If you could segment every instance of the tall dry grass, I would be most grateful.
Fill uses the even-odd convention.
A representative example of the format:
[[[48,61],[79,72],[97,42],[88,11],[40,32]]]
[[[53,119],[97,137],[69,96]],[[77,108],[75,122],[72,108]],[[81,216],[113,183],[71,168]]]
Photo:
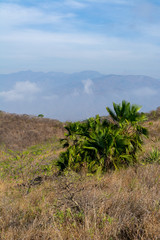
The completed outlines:
[[[160,166],[155,164],[153,165],[140,166],[136,168],[130,168],[116,172],[107,173],[101,178],[94,176],[83,177],[71,172],[66,176],[57,177],[53,176],[31,187],[29,192],[27,192],[27,186],[17,184],[17,182],[12,180],[11,182],[1,179],[0,186],[0,236],[2,240],[21,239],[29,240],[33,239],[37,240],[42,239],[48,240],[55,239],[83,239],[105,240],[138,239],[160,239]]]

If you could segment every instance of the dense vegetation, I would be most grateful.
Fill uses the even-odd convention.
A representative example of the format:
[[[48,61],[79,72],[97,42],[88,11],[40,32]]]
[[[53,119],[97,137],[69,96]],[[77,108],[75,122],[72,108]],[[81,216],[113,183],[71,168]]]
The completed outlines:
[[[140,107],[136,105],[132,105],[126,101],[122,101],[122,104],[117,104],[113,103],[114,111],[107,107],[106,108],[110,115],[111,119],[109,120],[106,119],[102,120],[98,114],[95,118],[91,118],[86,121],[82,122],[78,122],[70,123],[65,127],[67,131],[66,138],[62,139],[63,144],[64,148],[68,147],[65,152],[61,153],[60,158],[57,164],[60,168],[61,172],[66,169],[70,169],[74,170],[78,172],[82,170],[86,169],[86,171],[92,173],[105,171],[109,169],[119,169],[119,168],[135,164],[138,161],[136,156],[137,152],[141,147],[143,140],[142,136],[147,136],[147,130],[140,124],[147,119],[144,113],[139,114]]]

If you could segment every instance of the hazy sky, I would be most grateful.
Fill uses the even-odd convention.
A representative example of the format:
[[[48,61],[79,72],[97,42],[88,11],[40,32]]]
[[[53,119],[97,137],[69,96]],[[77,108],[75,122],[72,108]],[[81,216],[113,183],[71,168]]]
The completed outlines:
[[[140,74],[152,76],[160,78],[160,1],[158,0],[47,0],[43,1],[39,0],[0,0],[0,73],[7,73],[30,69],[34,71],[53,71],[74,72],[84,70],[96,70],[102,73],[108,74],[112,73],[117,74]]]

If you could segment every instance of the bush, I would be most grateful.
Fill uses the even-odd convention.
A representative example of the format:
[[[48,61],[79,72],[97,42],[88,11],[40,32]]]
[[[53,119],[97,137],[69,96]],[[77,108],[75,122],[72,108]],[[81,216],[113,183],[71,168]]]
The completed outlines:
[[[43,114],[39,114],[38,116],[39,118],[43,118],[45,116]]]
[[[131,105],[127,101],[122,101],[122,104],[117,104],[113,103],[114,111],[107,107],[106,108],[110,115],[111,120],[102,120],[98,115],[94,118],[90,118],[84,122],[80,122],[70,123],[65,127],[68,133],[65,134],[65,138],[61,140],[64,148],[67,148],[65,152],[61,153],[60,157],[57,163],[61,171],[66,169],[70,169],[78,172],[84,169],[88,172],[91,173],[106,171],[109,169],[119,169],[119,168],[135,164],[137,161],[136,154],[139,148],[140,149],[143,142],[142,136],[147,136],[147,130],[139,124],[147,118],[144,114],[139,114],[140,107],[136,105]]]

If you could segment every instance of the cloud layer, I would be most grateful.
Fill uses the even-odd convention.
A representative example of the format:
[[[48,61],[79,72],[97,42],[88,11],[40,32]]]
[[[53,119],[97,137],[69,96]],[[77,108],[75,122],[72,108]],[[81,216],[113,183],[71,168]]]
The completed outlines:
[[[49,73],[26,71],[8,75],[0,75],[1,87],[0,94],[1,110],[9,112],[30,114],[37,115],[41,113],[46,117],[50,117],[64,121],[75,120],[83,120],[89,117],[94,116],[97,114],[106,115],[106,106],[112,107],[112,102],[120,103],[124,99],[133,103],[139,104],[143,106],[143,111],[147,111],[152,110],[159,106],[159,100],[160,82],[159,80],[143,76],[133,76],[103,75],[96,72],[84,72],[71,74],[57,73],[53,72]],[[10,83],[13,86],[9,87]]]
[[[16,82],[15,86],[11,90],[7,91],[4,91],[0,92],[0,97],[1,97],[6,101],[14,101],[23,100],[28,101],[33,100],[35,94],[40,91],[39,87],[34,83],[27,81],[23,82]]]

